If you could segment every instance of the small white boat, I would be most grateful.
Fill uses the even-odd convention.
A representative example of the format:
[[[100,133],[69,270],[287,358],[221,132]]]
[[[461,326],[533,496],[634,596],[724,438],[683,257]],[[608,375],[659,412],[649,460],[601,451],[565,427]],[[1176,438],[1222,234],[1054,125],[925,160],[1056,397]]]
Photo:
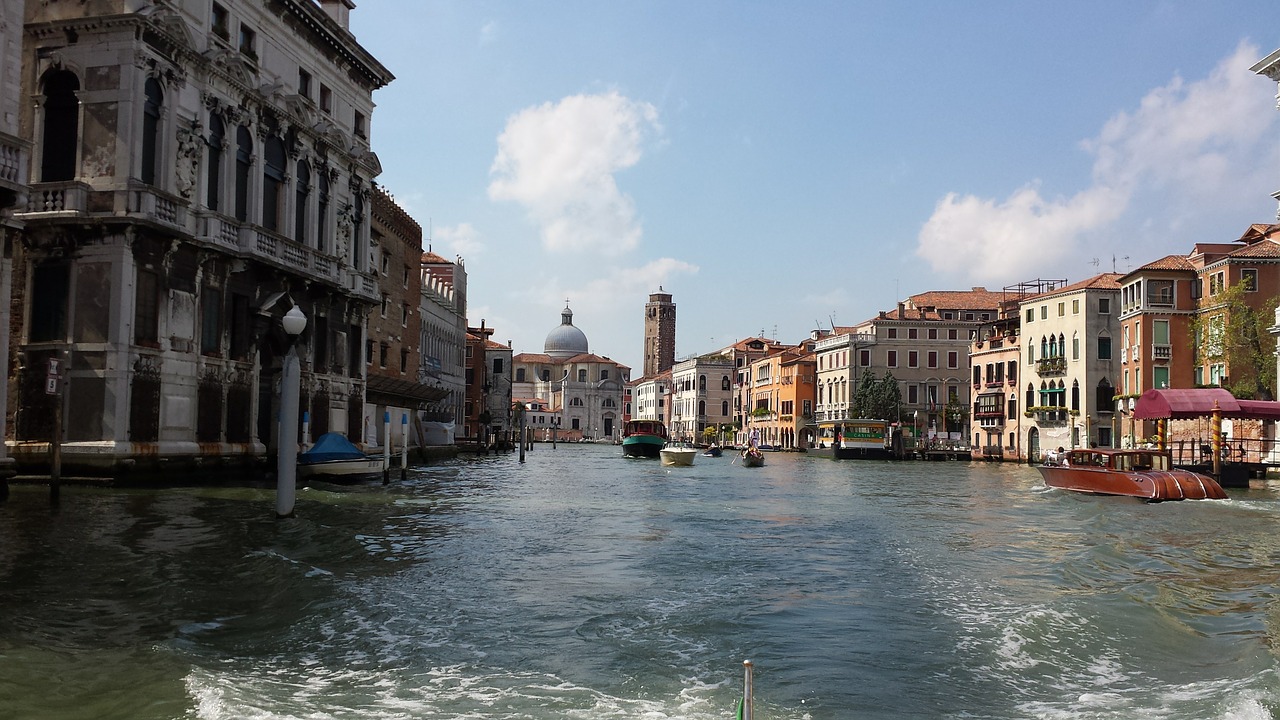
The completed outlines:
[[[326,433],[320,437],[310,449],[298,455],[297,474],[299,478],[320,477],[336,482],[352,482],[364,477],[373,476],[382,473],[382,458],[368,456],[339,433]]]
[[[659,451],[662,466],[692,466],[698,453],[698,449],[679,444],[667,444]]]

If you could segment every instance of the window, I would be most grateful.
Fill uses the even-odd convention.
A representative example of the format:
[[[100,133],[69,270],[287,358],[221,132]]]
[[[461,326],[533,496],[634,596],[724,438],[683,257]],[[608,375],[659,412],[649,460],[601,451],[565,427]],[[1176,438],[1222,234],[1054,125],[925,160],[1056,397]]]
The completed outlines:
[[[46,72],[44,79],[44,112],[41,148],[41,182],[48,182],[73,180],[76,174],[76,157],[79,144],[78,134],[79,126],[79,100],[76,94],[81,88],[77,76],[68,70]]]
[[[243,222],[248,219],[248,189],[253,147],[251,133],[247,127],[240,125],[237,129],[237,145],[235,175],[235,218]]]
[[[908,328],[908,339],[915,340],[913,339],[918,339],[918,328]]]
[[[207,355],[219,355],[222,325],[222,296],[219,288],[205,287],[202,292],[201,303],[201,353]]]
[[[911,350],[913,351],[908,351],[908,368],[914,368],[918,367],[918,351]]]
[[[504,367],[503,358],[494,358],[492,364],[492,374],[496,376],[503,374]]]
[[[935,369],[938,367],[938,353],[935,351],[928,351],[926,360],[928,368]]]
[[[587,369],[579,369],[577,376],[577,381],[581,383],[587,382]]]
[[[410,273],[409,267],[406,265],[402,265],[402,287],[407,289],[408,288]]]
[[[408,304],[402,304],[402,320],[401,318],[402,327],[407,327],[408,322],[410,315],[410,309]]]
[[[280,231],[280,219],[286,168],[286,157],[283,143],[279,136],[273,134],[265,141],[265,157],[262,194],[262,226],[271,231]]]
[[[1074,299],[1072,302],[1072,314],[1079,314],[1080,310],[1080,303],[1079,299]]]
[[[1034,308],[1027,308],[1026,313],[1026,322],[1030,323],[1034,321]]]
[[[408,370],[410,350],[403,348],[400,351],[400,372],[404,373]]]
[[[367,138],[366,123],[366,117],[362,112],[356,111],[354,112],[353,131],[356,136],[362,138]]]
[[[1098,350],[1097,359],[1104,360],[1112,359],[1111,338],[1104,336],[1098,338]]]
[[[321,110],[326,113],[331,113],[332,107],[332,93],[329,87],[322,83],[319,85],[319,102]]]
[[[958,335],[957,330],[953,328],[948,330],[948,340],[958,340]]]
[[[913,405],[919,403],[919,386],[912,384],[908,386],[908,394],[907,403]]]
[[[387,357],[389,346],[387,343],[380,343],[379,348],[379,366],[385,369],[387,365]]]
[[[229,31],[228,14],[225,8],[215,2],[212,6],[211,19],[211,25],[213,33],[224,40],[229,40]]]
[[[1073,335],[1072,342],[1072,360],[1080,360],[1080,341],[1078,336]]]
[[[1065,301],[1063,302],[1059,302],[1057,307],[1058,311],[1058,317],[1065,317]]]
[[[958,352],[954,351],[948,351],[948,369],[955,369],[959,367],[958,360]]]
[[[887,328],[887,339],[897,339],[898,335],[897,332],[897,328]]]
[[[893,368],[898,366],[897,350],[889,350],[887,352],[886,363],[887,367]]]
[[[221,117],[216,114],[211,114],[209,118],[209,129],[206,141],[206,206],[210,209],[216,211],[220,209],[220,191],[224,136],[224,124]]]
[[[381,303],[380,315],[383,319],[387,317],[387,309],[389,302],[389,297],[385,292],[382,296]]]
[[[256,33],[252,28],[241,22],[239,36],[239,51],[243,54],[252,59],[256,59],[257,55],[255,47],[256,43]]]
[[[299,160],[296,167],[295,212],[294,220],[293,237],[299,243],[307,245],[306,225],[308,212],[310,185],[310,174],[309,165],[304,161]]]
[[[1152,371],[1152,375],[1153,387],[1162,389],[1169,387],[1169,368],[1164,366],[1155,366]]]
[[[1154,320],[1152,328],[1153,332],[1152,343],[1155,345],[1167,345],[1170,343],[1169,320]]]
[[[32,271],[31,298],[31,315],[29,337],[30,342],[50,342],[66,340],[68,300],[69,296],[69,265],[62,263],[47,263],[36,266]]]
[[[154,78],[149,78],[145,81],[141,157],[140,180],[147,185],[155,185],[157,174],[158,148],[163,95],[159,82]]]
[[[730,379],[728,375],[724,375],[722,378],[722,384],[721,382],[722,390],[726,391],[731,389]]]
[[[158,273],[140,268],[137,273],[135,295],[134,342],[140,345],[158,346],[159,296],[160,289]]]
[[[1047,319],[1047,305],[1043,305],[1039,307],[1040,312],[1039,314],[1041,320]]]
[[[1105,315],[1110,314],[1110,298],[1099,298],[1099,314]]]
[[[929,328],[928,331],[928,339],[933,340],[938,339],[938,332],[936,328]]]
[[[300,67],[298,71],[298,94],[310,100],[311,96],[312,76],[308,71]]]
[[[1244,268],[1240,270],[1241,278],[1241,282],[1244,286],[1247,292],[1257,292],[1258,288],[1258,270],[1255,268]]]
[[[869,350],[863,349],[859,351],[859,365],[862,367],[869,367],[871,363],[871,351]]]
[[[515,372],[515,382],[525,382],[526,368],[518,368]]]
[[[600,369],[600,379],[605,380],[609,379],[609,373],[608,369]]]

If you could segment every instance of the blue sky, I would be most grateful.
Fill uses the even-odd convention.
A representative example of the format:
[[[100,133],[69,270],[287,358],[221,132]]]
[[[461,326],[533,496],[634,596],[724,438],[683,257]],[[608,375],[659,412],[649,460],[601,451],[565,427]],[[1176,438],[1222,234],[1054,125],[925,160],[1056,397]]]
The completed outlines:
[[[430,233],[435,252],[464,258],[469,277],[470,323],[484,321],[518,352],[539,352],[567,299],[594,352],[642,370],[643,304],[661,285],[677,302],[677,356],[706,352],[760,332],[794,343],[819,324],[852,325],[914,293],[982,286],[992,290],[1034,277],[1078,280],[1114,268],[1121,272],[1200,242],[1231,242],[1253,222],[1274,222],[1280,179],[1280,124],[1275,84],[1247,69],[1280,45],[1273,2],[819,2],[366,0],[351,13],[352,32],[398,79],[376,93],[371,139],[385,169],[379,181]]]

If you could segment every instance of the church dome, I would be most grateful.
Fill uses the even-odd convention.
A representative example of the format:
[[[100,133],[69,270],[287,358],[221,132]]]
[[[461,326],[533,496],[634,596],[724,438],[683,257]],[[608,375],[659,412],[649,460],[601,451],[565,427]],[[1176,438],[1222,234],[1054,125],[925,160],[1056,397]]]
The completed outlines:
[[[584,333],[572,324],[572,312],[567,305],[562,314],[562,323],[547,335],[544,345],[544,353],[556,359],[566,359],[576,355],[588,352],[588,342]]]

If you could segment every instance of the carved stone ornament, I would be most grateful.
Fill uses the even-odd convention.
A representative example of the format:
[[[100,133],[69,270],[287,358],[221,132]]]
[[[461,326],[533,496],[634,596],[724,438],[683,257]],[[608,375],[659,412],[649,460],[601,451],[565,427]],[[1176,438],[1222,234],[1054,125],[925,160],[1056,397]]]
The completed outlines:
[[[345,263],[349,257],[349,248],[353,224],[354,207],[348,202],[337,211],[337,245],[338,257]]]
[[[192,195],[197,182],[201,154],[201,150],[203,126],[198,119],[192,121],[189,127],[184,128],[180,127],[177,132],[176,187],[181,197],[189,199]]]

